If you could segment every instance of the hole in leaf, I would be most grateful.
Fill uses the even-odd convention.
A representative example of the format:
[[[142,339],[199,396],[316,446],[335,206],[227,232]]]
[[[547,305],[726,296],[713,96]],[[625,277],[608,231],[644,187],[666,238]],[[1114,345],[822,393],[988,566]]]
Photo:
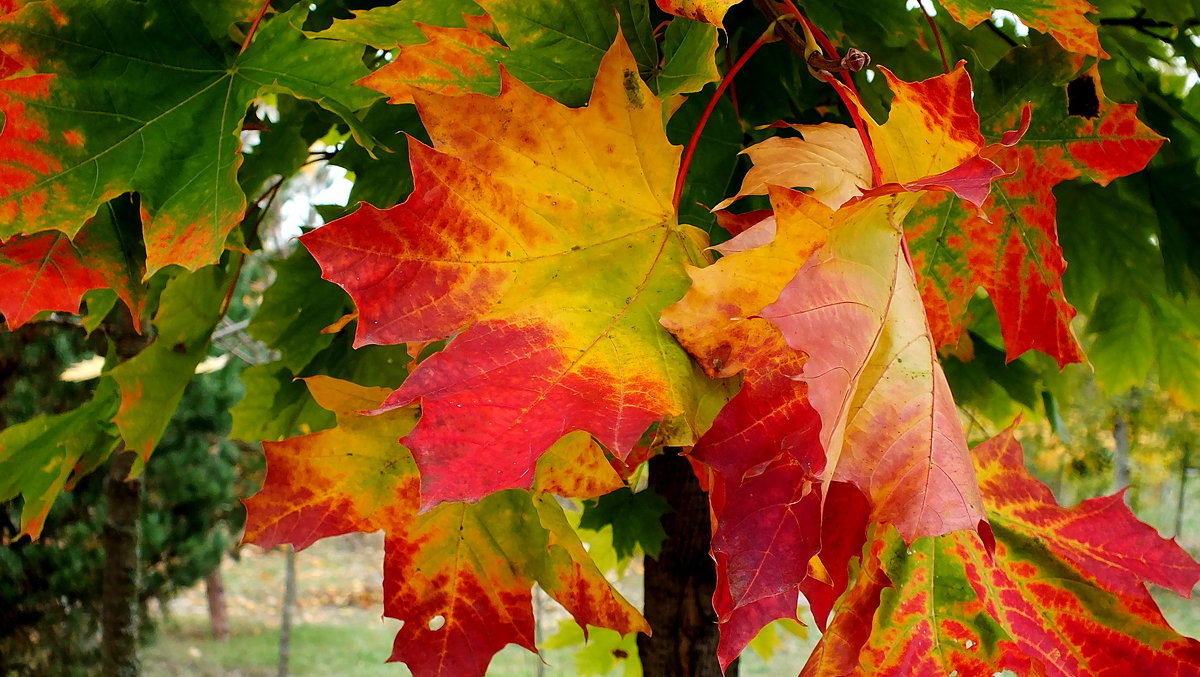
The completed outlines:
[[[1095,83],[1091,75],[1083,75],[1067,83],[1068,115],[1090,118],[1099,117],[1099,102]]]
[[[439,614],[430,619],[428,626],[429,631],[436,631],[442,628],[445,624],[446,620],[444,616]]]

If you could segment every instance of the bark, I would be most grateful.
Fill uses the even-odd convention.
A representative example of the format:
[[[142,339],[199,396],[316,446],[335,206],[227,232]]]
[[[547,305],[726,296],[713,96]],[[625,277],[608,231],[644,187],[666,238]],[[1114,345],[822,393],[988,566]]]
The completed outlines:
[[[715,566],[710,556],[711,526],[707,498],[692,470],[690,463],[675,450],[668,449],[666,453],[649,460],[649,486],[668,501],[674,511],[662,519],[667,536],[658,558],[645,558],[645,616],[653,629],[653,636],[638,636],[638,648],[644,674],[659,677],[718,677],[722,674],[716,654],[719,637],[717,618],[711,605],[716,583]],[[724,673],[729,677],[737,677],[737,661]]]
[[[296,587],[296,552],[292,546],[286,545],[285,589],[281,615],[279,651],[278,677],[287,677],[289,668],[290,648],[290,638],[293,621],[293,610],[295,606],[297,594]]]
[[[101,674],[105,677],[136,677],[140,671],[138,652],[140,565],[140,529],[142,490],[141,480],[126,481],[136,458],[136,453],[125,450],[122,443],[112,455],[104,486],[106,513],[102,534],[104,553],[104,566],[101,603]],[[138,331],[135,323],[143,323],[142,318],[134,318],[127,311],[116,313],[102,326],[122,363],[138,354],[147,344],[147,331]]]
[[[105,677],[136,677],[140,670],[138,655],[138,618],[139,594],[141,480],[126,481],[137,454],[120,449],[112,457],[104,486],[106,513],[103,530],[104,558],[101,622],[102,627],[101,674]]]
[[[221,641],[227,641],[230,636],[228,613],[222,574],[221,564],[219,562],[217,566],[205,579],[207,600],[210,617],[212,635],[214,639]]]

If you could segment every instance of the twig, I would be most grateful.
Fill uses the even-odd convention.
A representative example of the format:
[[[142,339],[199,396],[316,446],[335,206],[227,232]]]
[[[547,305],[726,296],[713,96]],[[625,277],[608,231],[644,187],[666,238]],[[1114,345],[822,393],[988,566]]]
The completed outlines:
[[[834,89],[852,120],[863,144],[872,170],[873,187],[882,184],[882,175],[870,138],[856,102],[862,100],[850,75],[850,64],[844,62],[826,35],[810,21],[795,5],[791,0],[784,0],[791,16],[801,23],[830,60],[834,61],[845,68],[838,68],[844,85],[839,83],[836,77],[826,69],[815,69],[826,71],[823,77]],[[813,60],[808,53],[807,40],[798,36],[786,23],[780,21],[779,25],[780,33],[784,40],[808,62]],[[848,50],[845,60],[863,64],[869,61],[869,56],[856,50]],[[777,18],[781,16],[773,3],[759,1],[756,5],[770,17]]]
[[[220,314],[224,316],[227,312],[242,271],[246,256],[241,254],[221,306]],[[262,208],[256,219],[251,231],[251,235],[256,235],[259,227],[268,212],[276,197],[283,182],[282,176],[263,196],[269,196],[266,206]],[[261,201],[261,197],[254,203],[255,207]]]
[[[1164,28],[1174,30],[1177,36],[1181,33],[1200,24],[1200,19],[1191,19],[1180,25],[1175,24],[1165,21],[1150,19],[1139,16],[1131,17],[1102,18],[1099,24],[1103,26],[1120,26],[1132,28],[1138,32],[1168,44],[1174,44],[1175,39],[1158,34],[1148,29],[1155,28]]]
[[[1006,33],[1001,30],[991,19],[988,19],[983,22],[985,26],[1007,43],[1009,46],[1014,47],[1019,46],[1019,43]]]
[[[271,0],[264,0],[250,27],[239,51],[238,56],[245,52],[258,28],[259,25],[269,8]]]
[[[1182,25],[1177,25],[1170,22],[1151,19],[1136,16],[1134,17],[1123,17],[1101,18],[1099,24],[1101,25],[1139,27],[1144,28],[1172,28],[1178,30],[1183,30],[1200,25],[1200,19],[1190,19]]]
[[[746,51],[726,74],[720,83],[702,114],[689,142],[685,149],[677,176],[673,199],[674,211],[678,214],[681,199],[686,177],[695,151],[703,131],[722,94],[728,88],[737,72],[742,68],[752,55],[756,53],[762,46],[775,39],[774,22]]]
[[[217,341],[231,334],[239,332],[245,329],[249,324],[249,320],[243,320],[238,322],[230,322],[219,328],[212,334],[212,340]],[[227,318],[223,318],[223,322],[227,322]]]
[[[950,68],[940,33],[933,19],[932,11],[927,5],[925,0],[919,0],[919,4],[923,14],[934,36],[938,48],[945,73],[950,73]]]
[[[729,86],[730,98],[734,113],[735,119],[740,120],[741,118],[737,93],[735,83],[731,81]],[[727,45],[725,53],[725,59],[727,72],[731,71],[733,67],[732,50],[728,48],[732,45]]]

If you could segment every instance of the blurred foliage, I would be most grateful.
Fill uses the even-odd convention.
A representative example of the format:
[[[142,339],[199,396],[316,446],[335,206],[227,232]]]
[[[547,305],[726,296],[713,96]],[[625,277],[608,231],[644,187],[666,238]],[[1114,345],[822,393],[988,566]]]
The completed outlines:
[[[229,428],[228,408],[240,395],[239,364],[233,364],[193,379],[145,474],[141,549],[144,566],[141,582],[143,632],[152,633],[154,624],[147,608],[151,599],[163,603],[178,591],[194,584],[214,569],[238,537],[245,514],[236,497],[254,490],[241,484],[258,476],[262,464],[258,454],[247,454],[224,437]],[[103,472],[86,475],[52,507],[41,539],[17,538],[21,500],[0,503],[0,590],[0,675],[93,675],[98,654],[102,568]],[[92,382],[70,383],[58,379],[63,369],[90,351],[81,330],[44,323],[31,325],[14,334],[0,334],[0,390],[0,416],[8,423],[68,408],[88,398]]]

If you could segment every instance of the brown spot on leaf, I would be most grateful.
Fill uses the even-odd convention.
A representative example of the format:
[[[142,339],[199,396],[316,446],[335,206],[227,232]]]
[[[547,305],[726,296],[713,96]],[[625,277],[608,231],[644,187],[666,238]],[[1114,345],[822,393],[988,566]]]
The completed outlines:
[[[637,72],[631,69],[626,69],[623,73],[623,85],[626,96],[631,106],[640,109],[644,107],[645,102],[641,88],[641,83],[640,78]]]

